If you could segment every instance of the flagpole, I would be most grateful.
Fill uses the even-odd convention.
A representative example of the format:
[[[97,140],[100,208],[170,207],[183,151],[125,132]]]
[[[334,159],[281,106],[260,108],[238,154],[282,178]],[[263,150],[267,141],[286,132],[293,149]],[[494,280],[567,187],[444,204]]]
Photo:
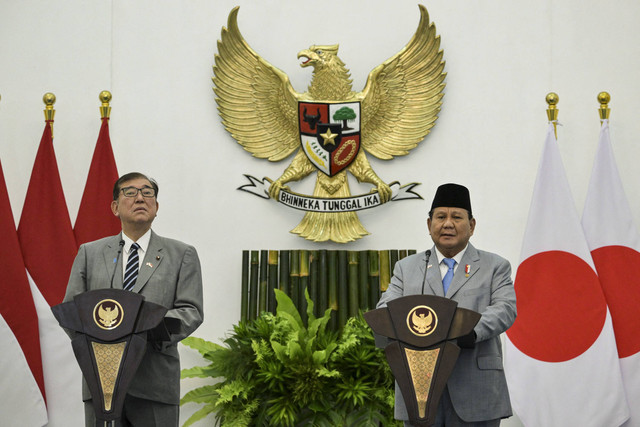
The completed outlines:
[[[44,116],[45,114],[45,121],[49,124],[51,128],[52,138],[53,140],[53,122],[55,114],[55,110],[53,107],[56,101],[56,97],[53,93],[47,92],[43,97],[43,101],[45,105]]]
[[[99,97],[99,98],[102,103],[101,107],[100,108],[101,118],[104,119],[108,119],[110,118],[110,114],[111,108],[109,104],[112,98],[112,94],[108,91],[104,91],[100,92]]]
[[[559,101],[559,98],[557,94],[553,92],[551,92],[546,95],[546,101],[549,106],[547,110],[547,115],[549,122],[552,122],[554,127],[554,133],[557,141],[557,123],[558,115],[559,111],[556,106]]]
[[[608,108],[608,104],[610,101],[610,93],[602,91],[598,94],[597,99],[600,104],[599,113],[600,119],[601,121],[608,120],[610,115],[610,108]]]

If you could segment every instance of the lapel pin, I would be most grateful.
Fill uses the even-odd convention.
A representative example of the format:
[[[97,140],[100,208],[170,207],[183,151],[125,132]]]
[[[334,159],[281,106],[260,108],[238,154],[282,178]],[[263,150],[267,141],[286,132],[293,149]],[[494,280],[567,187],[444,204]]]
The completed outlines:
[[[158,254],[156,257],[156,260],[160,260],[160,256]]]
[[[151,268],[154,266],[149,262],[147,262],[146,265],[147,266]]]
[[[427,269],[432,268],[432,264],[429,264],[427,267]]]
[[[465,269],[465,277],[469,277],[471,268],[469,264],[466,264]]]

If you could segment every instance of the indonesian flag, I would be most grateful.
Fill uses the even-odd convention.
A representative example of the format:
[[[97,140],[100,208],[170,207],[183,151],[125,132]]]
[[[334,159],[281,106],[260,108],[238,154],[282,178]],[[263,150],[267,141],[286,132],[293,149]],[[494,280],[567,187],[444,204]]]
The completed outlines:
[[[627,400],[630,404],[631,418],[624,426],[640,426],[640,324],[640,317],[637,313],[640,303],[640,279],[635,271],[640,265],[640,237],[632,219],[632,213],[625,195],[611,147],[608,120],[604,120],[601,128],[598,148],[593,168],[582,219],[583,228],[600,280],[611,313]]]
[[[47,121],[42,137],[33,168],[18,229],[18,236],[38,317],[48,415],[50,427],[80,425],[84,424],[83,407],[81,396],[81,374],[73,353],[69,338],[58,324],[51,311],[51,306],[61,303],[64,296],[69,275],[77,248],[63,192],[53,147],[51,123]]]
[[[563,427],[570,426],[617,427],[627,420],[629,412],[624,393],[610,314],[587,245],[566,177],[554,133],[554,126],[550,123],[533,193],[515,285],[518,315],[514,324],[507,332],[505,359],[505,368],[514,410],[526,426]]]
[[[109,118],[103,118],[101,127],[95,149],[74,229],[75,236],[78,246],[84,243],[117,234],[121,231],[121,225],[119,220],[112,212],[110,206],[112,199],[112,187],[118,178],[118,174],[109,135]]]
[[[0,165],[0,234],[3,238],[3,243],[0,247],[0,269],[2,276],[0,283],[0,348],[2,352],[0,359],[0,410],[3,425],[20,427],[25,426],[44,426],[47,422],[47,413],[43,396],[44,390],[40,344],[38,334],[38,320],[22,258],[1,164]]]

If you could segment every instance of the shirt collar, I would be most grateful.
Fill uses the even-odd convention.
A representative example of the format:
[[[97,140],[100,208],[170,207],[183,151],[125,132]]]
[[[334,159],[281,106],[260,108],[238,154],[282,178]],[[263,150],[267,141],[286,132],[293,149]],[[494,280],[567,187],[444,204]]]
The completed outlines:
[[[464,249],[454,256],[453,258],[456,262],[457,265],[459,265],[461,261],[461,260],[465,253],[468,247],[468,242]],[[438,249],[437,247],[434,247],[436,255],[438,260],[438,264],[440,265],[445,257]]]
[[[136,242],[139,246],[141,251],[144,252],[148,249],[149,244],[151,235],[151,229],[149,229],[144,235],[139,238]],[[130,238],[124,233],[122,233],[122,237],[125,243],[124,246],[125,253],[129,254],[131,249],[131,245],[135,242]]]

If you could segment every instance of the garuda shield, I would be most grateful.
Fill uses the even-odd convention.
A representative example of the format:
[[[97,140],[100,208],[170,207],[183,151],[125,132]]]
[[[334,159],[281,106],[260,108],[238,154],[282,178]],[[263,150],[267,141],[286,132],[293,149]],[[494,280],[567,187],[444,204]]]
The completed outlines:
[[[299,123],[301,147],[307,157],[320,171],[329,176],[334,176],[346,168],[355,160],[360,148],[360,102],[345,102],[331,103],[309,102],[299,102]]]

